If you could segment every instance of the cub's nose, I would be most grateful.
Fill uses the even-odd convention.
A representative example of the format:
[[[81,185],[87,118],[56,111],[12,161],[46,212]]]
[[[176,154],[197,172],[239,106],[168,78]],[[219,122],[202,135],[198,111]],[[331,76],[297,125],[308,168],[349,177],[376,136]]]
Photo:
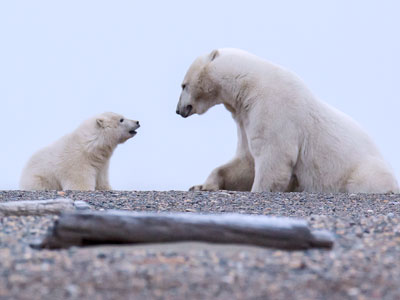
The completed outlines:
[[[177,109],[176,112],[178,114],[180,114],[179,109]]]
[[[138,120],[137,122],[136,120],[136,125],[140,126],[138,125],[140,125]]]

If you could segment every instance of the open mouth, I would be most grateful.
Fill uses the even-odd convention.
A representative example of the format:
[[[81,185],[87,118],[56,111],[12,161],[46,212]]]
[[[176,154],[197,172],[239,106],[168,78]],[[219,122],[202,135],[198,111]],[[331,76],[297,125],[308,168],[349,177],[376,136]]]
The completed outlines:
[[[182,110],[181,115],[181,116],[185,118],[189,116],[192,111],[193,108],[192,105],[188,105]]]
[[[136,126],[132,127],[130,128],[133,128],[129,131],[129,135],[130,134],[133,136],[137,134],[137,131],[136,131],[140,126],[138,121],[135,122],[137,123]]]

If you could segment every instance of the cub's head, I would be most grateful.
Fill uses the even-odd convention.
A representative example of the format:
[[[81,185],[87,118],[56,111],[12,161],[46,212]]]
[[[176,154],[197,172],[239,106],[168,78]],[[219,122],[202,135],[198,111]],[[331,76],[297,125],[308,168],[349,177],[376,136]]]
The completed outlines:
[[[218,104],[218,98],[220,91],[220,86],[212,77],[213,64],[214,60],[218,58],[219,54],[218,50],[214,50],[209,54],[198,57],[192,64],[186,74],[182,84],[182,90],[179,101],[175,112],[185,118],[193,114],[203,114],[211,107]]]
[[[100,135],[107,141],[111,144],[117,144],[122,143],[136,135],[136,131],[140,126],[139,121],[127,119],[123,116],[115,113],[110,112],[106,112],[96,117],[96,124],[97,128],[100,132]]]

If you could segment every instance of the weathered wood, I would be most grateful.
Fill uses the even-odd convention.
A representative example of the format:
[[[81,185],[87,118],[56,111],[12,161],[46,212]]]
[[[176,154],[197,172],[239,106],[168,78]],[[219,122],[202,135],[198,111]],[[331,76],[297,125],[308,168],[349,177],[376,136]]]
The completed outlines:
[[[86,209],[90,206],[83,201],[74,201],[70,199],[66,198],[59,198],[57,199],[40,200],[20,201],[15,201],[0,203],[0,217],[5,216],[41,215],[52,214],[59,214],[64,211],[79,210]]]
[[[62,213],[49,236],[42,242],[41,247],[50,248],[59,248],[100,244],[158,243],[180,241],[200,241],[216,243],[247,244],[269,247],[295,250],[316,247],[332,248],[333,242],[333,237],[328,231],[311,231],[306,221],[298,219],[238,214],[204,215],[188,213],[156,213],[115,211],[101,212],[88,212]]]

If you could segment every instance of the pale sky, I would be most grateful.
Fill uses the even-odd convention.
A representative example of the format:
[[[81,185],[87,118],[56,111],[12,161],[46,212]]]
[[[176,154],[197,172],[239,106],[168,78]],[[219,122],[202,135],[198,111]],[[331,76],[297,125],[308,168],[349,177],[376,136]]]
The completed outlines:
[[[198,1],[196,5],[188,1],[97,1],[0,1],[0,95],[1,111],[0,126],[2,143],[0,161],[0,189],[18,189],[19,178],[24,165],[34,152],[73,130],[85,119],[105,111],[121,113],[127,118],[139,120],[142,126],[134,138],[117,147],[111,160],[110,183],[115,190],[187,190],[190,186],[203,183],[212,169],[232,158],[236,147],[236,128],[231,116],[222,106],[214,107],[204,115],[183,119],[175,113],[182,79],[191,63],[197,56],[217,48],[227,47],[240,48],[285,67],[298,74],[317,97],[346,113],[362,125],[376,143],[399,179],[400,175],[400,117],[400,38],[400,1],[335,0],[269,1]]]

